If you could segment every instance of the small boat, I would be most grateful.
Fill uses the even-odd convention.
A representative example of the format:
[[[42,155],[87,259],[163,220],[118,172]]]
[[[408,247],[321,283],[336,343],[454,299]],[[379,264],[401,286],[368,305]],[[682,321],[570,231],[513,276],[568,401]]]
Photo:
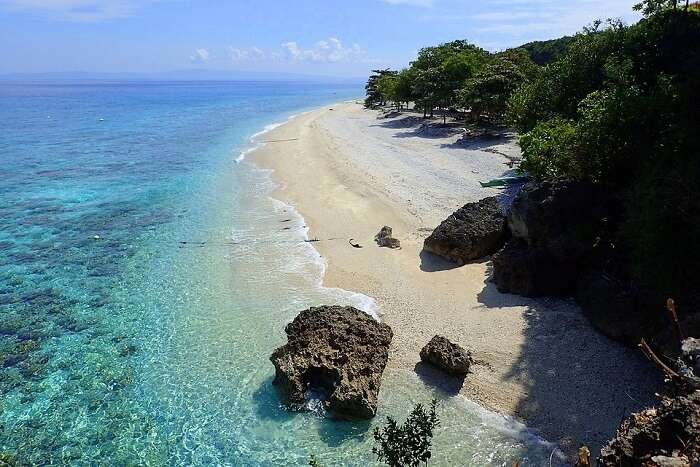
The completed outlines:
[[[527,176],[517,176],[513,177],[505,177],[493,179],[485,182],[479,182],[482,188],[491,187],[507,186],[514,184],[527,182],[530,178]]]

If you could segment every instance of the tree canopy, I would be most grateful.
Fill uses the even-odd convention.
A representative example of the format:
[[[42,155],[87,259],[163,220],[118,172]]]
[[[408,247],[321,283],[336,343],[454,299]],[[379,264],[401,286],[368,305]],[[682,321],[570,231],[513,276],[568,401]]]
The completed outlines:
[[[391,103],[399,109],[403,103],[414,102],[417,108],[423,110],[424,116],[433,116],[436,109],[443,111],[443,117],[448,109],[460,108],[464,110],[475,108],[477,113],[491,113],[497,118],[502,117],[505,111],[505,103],[512,92],[524,81],[534,76],[537,67],[525,51],[515,50],[493,54],[463,40],[455,41],[421,49],[416,58],[408,67],[398,72],[387,70],[376,70],[367,83],[367,107]]]
[[[508,117],[521,133],[520,142],[524,158],[521,168],[536,178],[581,178],[604,184],[623,194],[624,220],[615,239],[629,254],[630,274],[634,281],[658,292],[657,297],[688,297],[697,289],[700,270],[700,200],[695,187],[700,177],[700,111],[700,49],[700,14],[672,2],[648,1],[641,6],[648,17],[629,27],[615,22],[602,29],[595,27],[577,36],[564,56],[545,68],[539,77],[518,89],[508,103]]]

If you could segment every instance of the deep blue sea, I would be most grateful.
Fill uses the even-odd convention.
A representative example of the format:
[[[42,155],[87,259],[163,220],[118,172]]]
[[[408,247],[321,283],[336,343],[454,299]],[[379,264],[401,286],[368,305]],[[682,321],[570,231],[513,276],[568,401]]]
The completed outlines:
[[[308,242],[303,222],[293,209],[269,197],[274,187],[268,174],[240,156],[256,144],[251,137],[268,126],[311,108],[362,96],[362,85],[265,82],[136,83],[0,84],[0,458],[28,464],[87,465],[304,465],[313,453],[326,465],[367,465],[373,462],[371,430],[389,414],[402,420],[414,404],[439,397],[442,423],[436,434],[433,465],[510,465],[514,459],[525,459],[525,465],[547,465],[552,447],[519,425],[459,397],[449,397],[425,386],[415,374],[387,371],[382,388],[378,418],[368,424],[331,421],[316,410],[294,414],[281,406],[271,382],[274,371],[268,355],[285,340],[283,328],[301,309],[322,303],[349,303],[370,311],[375,307],[371,299],[351,292],[321,287],[324,263]]]

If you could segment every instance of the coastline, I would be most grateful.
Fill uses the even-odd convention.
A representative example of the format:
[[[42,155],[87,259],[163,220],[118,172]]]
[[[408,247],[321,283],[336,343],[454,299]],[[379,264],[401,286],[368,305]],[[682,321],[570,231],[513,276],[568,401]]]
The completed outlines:
[[[309,238],[335,239],[312,244],[324,262],[322,286],[355,292],[374,299],[380,307],[381,317],[395,332],[388,368],[403,371],[417,371],[425,383],[445,388],[453,384],[439,374],[418,366],[420,349],[436,332],[471,350],[480,363],[455,392],[497,413],[516,418],[568,451],[580,444],[589,444],[594,453],[613,432],[623,414],[647,404],[655,388],[639,355],[612,342],[595,332],[570,300],[534,300],[498,293],[489,281],[489,262],[474,263],[459,268],[422,253],[422,240],[445,218],[462,204],[502,193],[494,189],[481,189],[476,181],[506,174],[509,158],[517,149],[512,138],[467,148],[458,146],[458,133],[422,135],[415,121],[401,118],[376,121],[376,114],[353,103],[340,103],[297,115],[254,136],[255,144],[248,153],[251,163],[273,171],[272,178],[280,185],[271,196],[294,208],[305,220]],[[372,238],[383,225],[390,225],[402,243],[402,250],[378,249]],[[629,389],[622,391],[602,381],[613,381]],[[362,250],[349,247],[349,238],[363,245]],[[261,135],[276,142],[259,142]]]

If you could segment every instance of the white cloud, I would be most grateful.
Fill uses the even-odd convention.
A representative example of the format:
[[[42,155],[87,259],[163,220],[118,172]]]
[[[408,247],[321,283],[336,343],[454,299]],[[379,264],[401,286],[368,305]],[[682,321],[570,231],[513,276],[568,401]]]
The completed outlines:
[[[194,54],[190,56],[190,61],[194,63],[205,63],[209,61],[210,57],[210,53],[207,49],[203,48],[199,48],[195,50]]]
[[[575,33],[596,19],[620,18],[629,23],[635,22],[640,16],[631,9],[638,0],[572,0],[565,2],[558,0],[488,0],[475,5],[471,8],[465,8],[467,0],[435,0],[436,5],[440,1],[440,8],[431,10],[417,18],[421,21],[437,24],[463,24],[464,31],[463,36],[475,41],[480,45],[493,51],[532,40],[552,38]]]
[[[148,2],[132,0],[0,0],[0,7],[13,11],[39,11],[62,20],[80,22],[96,22],[129,16]]]
[[[236,62],[247,61],[260,61],[266,59],[266,53],[258,47],[243,48],[229,47],[229,51],[231,59]]]
[[[302,58],[302,52],[297,43],[292,41],[292,42],[283,43],[281,46],[283,50],[287,53],[289,57],[296,60]]]
[[[283,43],[281,46],[283,52],[282,57],[296,61],[330,62],[353,61],[360,59],[365,55],[365,52],[356,42],[349,47],[344,46],[338,38],[332,37],[327,39],[319,41],[312,47],[307,49],[300,47],[298,43],[294,41]]]

